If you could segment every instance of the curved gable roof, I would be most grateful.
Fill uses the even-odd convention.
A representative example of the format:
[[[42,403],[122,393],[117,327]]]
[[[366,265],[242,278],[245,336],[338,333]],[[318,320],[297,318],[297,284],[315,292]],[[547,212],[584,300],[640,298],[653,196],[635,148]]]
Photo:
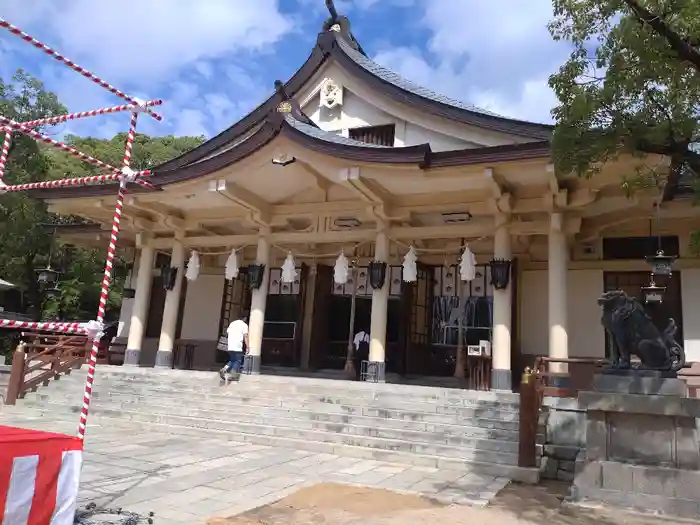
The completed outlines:
[[[283,113],[274,108],[266,117],[262,124],[246,139],[236,145],[210,157],[170,169],[157,168],[150,180],[159,191],[166,185],[188,181],[210,175],[247,157],[268,144],[278,136],[282,136],[312,151],[355,162],[414,166],[420,169],[427,169],[548,157],[550,149],[549,141],[540,141],[448,151],[433,152],[428,144],[403,147],[394,147],[369,144],[324,131],[309,122],[296,103],[292,103],[293,108],[290,113]],[[109,195],[114,194],[114,184],[100,184],[77,187],[65,187],[48,190],[31,190],[30,194],[37,198],[49,199]],[[139,187],[134,187],[129,190],[134,193],[153,191]]]
[[[508,118],[441,95],[413,83],[368,58],[350,31],[347,18],[340,16],[335,24],[327,20],[310,55],[302,66],[286,83],[276,82],[276,92],[256,108],[227,129],[196,148],[152,169],[154,174],[151,181],[156,187],[192,179],[213,173],[246,157],[261,148],[281,133],[313,150],[355,161],[400,164],[414,164],[422,169],[548,156],[552,126]],[[432,152],[428,144],[406,147],[379,146],[363,143],[321,130],[293,103],[292,114],[282,114],[277,111],[280,104],[291,99],[303,88],[327,60],[331,57],[350,74],[397,101],[457,122],[533,139],[526,143],[440,152]],[[49,192],[36,190],[30,192],[34,197],[45,199],[108,195],[113,193],[113,187],[108,184],[53,189]],[[147,190],[137,186],[132,191],[139,193]]]
[[[323,32],[319,33],[316,44],[306,61],[286,83],[264,102],[230,127],[198,147],[153,169],[168,170],[183,166],[201,159],[232,142],[261,122],[282,100],[295,96],[331,56],[352,73],[378,90],[385,92],[399,102],[422,108],[426,111],[454,121],[487,129],[521,136],[537,140],[549,139],[553,128],[551,125],[530,122],[509,118],[442,95],[414,83],[369,59],[351,32],[347,18],[341,16],[336,24],[325,23]]]

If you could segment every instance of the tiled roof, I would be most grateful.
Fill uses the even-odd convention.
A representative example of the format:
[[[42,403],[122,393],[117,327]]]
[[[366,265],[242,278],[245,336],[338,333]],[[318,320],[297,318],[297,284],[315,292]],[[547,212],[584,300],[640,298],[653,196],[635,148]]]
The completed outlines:
[[[302,122],[296,119],[293,116],[289,115],[285,115],[285,120],[288,124],[304,134],[325,141],[347,146],[378,148],[389,148],[392,146],[387,146],[371,144],[344,137],[336,133],[324,131],[314,126]]]
[[[344,53],[360,66],[372,74],[406,91],[427,99],[468,111],[494,117],[503,118],[509,118],[504,116],[475,106],[471,104],[450,98],[423,87],[417,85],[373,61],[363,54],[356,50],[342,37],[338,37],[337,42]]]

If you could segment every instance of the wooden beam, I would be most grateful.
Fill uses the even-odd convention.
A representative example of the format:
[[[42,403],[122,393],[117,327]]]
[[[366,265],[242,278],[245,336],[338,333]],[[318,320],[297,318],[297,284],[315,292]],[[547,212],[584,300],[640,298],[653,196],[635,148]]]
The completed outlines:
[[[400,226],[388,228],[387,233],[391,238],[398,239],[419,240],[472,238],[491,235],[494,230],[494,222],[485,220],[453,225],[431,226]],[[376,235],[376,231],[372,229],[356,229],[352,230],[317,232],[272,232],[269,237],[271,242],[294,244],[320,244],[358,242],[374,239]],[[196,236],[184,238],[184,243],[191,247],[236,246],[256,243],[258,238],[257,233],[247,235],[211,236]],[[536,221],[513,222],[509,227],[511,234],[524,236],[545,234],[549,232],[550,224],[548,220]],[[580,219],[574,218],[566,220],[564,228],[567,233],[575,233],[580,227]],[[172,241],[168,239],[156,239],[156,247],[163,247]]]
[[[551,194],[555,195],[559,193],[560,190],[559,181],[555,171],[554,164],[548,164],[545,169],[547,176],[547,180]]]
[[[309,175],[313,180],[316,187],[324,192],[328,192],[333,183],[329,179],[325,177],[314,167],[310,164],[306,162],[296,158],[296,163],[301,167],[303,171]]]
[[[485,168],[483,174],[487,182],[487,185],[491,192],[494,199],[498,200],[498,199],[502,198],[505,192],[505,186],[502,180],[497,176],[492,168]]]
[[[271,221],[270,218],[270,204],[259,196],[242,187],[235,184],[231,183],[224,179],[209,182],[210,184],[209,191],[220,195],[242,208],[248,211],[250,220],[261,226],[269,226]]]
[[[600,236],[602,231],[616,226],[622,224],[644,220],[656,220],[656,212],[650,205],[626,208],[584,219],[583,223],[583,227],[578,238],[581,242],[589,241]],[[673,220],[696,220],[700,223],[700,216],[691,214],[698,209],[690,202],[674,202],[661,206],[661,221],[663,227],[664,221]]]
[[[363,201],[370,204],[369,208],[366,208],[370,214],[378,219],[387,221],[396,220],[404,221],[410,219],[410,210],[403,214],[397,214],[393,206],[393,196],[379,183],[375,180],[361,176],[360,167],[351,167],[341,170],[340,179],[343,185],[353,190],[358,196]]]

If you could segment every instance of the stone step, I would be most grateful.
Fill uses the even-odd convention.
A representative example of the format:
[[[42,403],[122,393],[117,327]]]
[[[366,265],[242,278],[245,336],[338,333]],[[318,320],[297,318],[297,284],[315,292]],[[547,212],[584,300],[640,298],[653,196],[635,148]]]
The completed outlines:
[[[505,400],[451,397],[441,397],[433,398],[389,392],[371,392],[337,389],[318,389],[318,391],[292,391],[262,386],[251,386],[244,382],[236,383],[207,385],[195,384],[130,383],[124,382],[104,383],[100,382],[98,386],[104,384],[109,385],[110,389],[116,388],[153,389],[200,395],[204,394],[237,393],[244,395],[266,398],[276,398],[281,397],[289,399],[317,400],[325,403],[362,402],[396,403],[438,406],[471,407],[475,406],[484,407],[497,407],[514,411],[519,410],[519,402],[510,402]]]
[[[372,383],[343,380],[279,376],[244,376],[238,386],[249,385],[254,386],[256,390],[271,390],[279,392],[312,393],[321,393],[336,392],[341,394],[379,396],[387,394],[400,396],[409,399],[419,398],[432,401],[437,401],[442,398],[469,399],[517,404],[520,398],[517,394],[452,388],[382,383]],[[104,379],[151,384],[160,384],[167,383],[203,389],[211,385],[219,385],[218,373],[214,372],[148,369],[113,367],[97,367],[96,382]]]
[[[149,386],[137,385],[128,383],[120,384],[107,383],[102,381],[94,383],[93,392],[112,392],[148,396],[152,395],[161,396],[175,395],[189,403],[197,400],[229,402],[251,402],[257,399],[266,404],[277,404],[284,406],[337,405],[351,407],[371,407],[392,410],[400,410],[410,412],[447,414],[464,417],[473,417],[475,411],[491,410],[505,414],[506,418],[517,420],[518,406],[493,402],[458,400],[454,404],[423,401],[408,401],[402,396],[359,396],[350,395],[342,397],[333,392],[318,394],[285,394],[272,390],[239,389],[240,384],[230,384],[226,387],[221,386],[200,388],[196,386],[179,388],[164,384]],[[83,387],[75,382],[64,381],[51,385],[51,390],[45,392],[55,396],[63,393],[80,395]]]
[[[143,395],[114,391],[102,392],[97,390],[93,392],[93,400],[101,404],[108,402],[120,403],[124,406],[131,404],[143,405],[154,404],[164,406],[185,406],[197,409],[221,411],[227,411],[235,413],[253,413],[262,415],[322,420],[334,422],[365,422],[370,426],[383,425],[395,428],[408,428],[416,430],[426,430],[433,428],[470,425],[497,430],[517,432],[519,425],[517,414],[488,409],[484,410],[473,410],[470,415],[458,415],[404,411],[379,408],[368,406],[352,406],[333,404],[323,404],[291,403],[281,399],[269,400],[255,398],[251,399],[236,398],[234,403],[229,399],[216,398],[207,400],[185,398],[167,393]],[[26,396],[23,404],[36,406],[47,402],[58,403],[75,404],[83,398],[78,392],[60,393],[37,392]]]
[[[476,461],[493,464],[517,466],[517,443],[494,440],[472,440],[473,446],[462,446],[363,436],[333,432],[299,429],[288,427],[260,425],[188,416],[182,416],[165,413],[130,411],[92,406],[90,410],[91,416],[141,423],[158,423],[180,428],[198,429],[204,435],[213,430],[225,431],[240,441],[257,444],[269,444],[270,438],[281,439],[289,439],[310,443],[323,443],[421,455],[436,456],[464,461]],[[53,408],[26,409],[28,414],[40,415],[44,417],[54,417],[61,413],[69,415],[75,410],[73,417],[77,417],[80,407],[66,407],[60,412]],[[489,449],[477,448],[483,443],[488,443]]]
[[[88,425],[86,439],[90,439],[90,423],[105,426],[109,425],[124,429],[124,434],[128,435],[128,428],[149,428],[159,432],[168,433],[180,436],[185,435],[199,436],[216,434],[222,437],[226,436],[235,441],[245,441],[258,444],[283,447],[320,453],[328,453],[361,459],[368,459],[449,470],[463,470],[468,469],[474,472],[512,479],[523,483],[536,484],[539,480],[539,468],[525,468],[499,463],[492,463],[479,459],[464,459],[356,446],[352,445],[310,441],[278,436],[252,436],[238,432],[214,429],[207,429],[154,422],[132,422],[118,418],[107,417],[98,413],[91,413]],[[45,418],[62,423],[77,423],[76,414],[62,413],[53,415],[39,412],[25,413],[13,412],[18,407],[6,407],[8,413],[3,415],[3,421],[18,426],[23,426],[21,421],[29,419]]]
[[[421,428],[410,427],[410,422],[371,418],[339,418],[335,421],[319,419],[317,414],[309,413],[302,415],[296,412],[288,412],[281,414],[275,414],[247,411],[233,411],[226,409],[195,409],[191,407],[171,404],[165,405],[155,403],[151,400],[147,405],[142,402],[138,404],[99,400],[93,400],[92,406],[105,410],[126,411],[136,411],[144,413],[165,414],[198,418],[204,420],[219,420],[239,424],[261,425],[265,427],[284,427],[305,430],[331,432],[356,436],[375,437],[407,441],[464,446],[489,450],[517,450],[518,432],[482,427],[467,421],[465,425],[425,425]],[[26,406],[42,409],[59,411],[63,410],[80,411],[80,405],[53,402],[41,403],[28,402]],[[402,423],[405,427],[397,428],[395,423]],[[544,442],[544,435],[539,435],[540,442]],[[508,447],[504,444],[509,443],[514,446]]]

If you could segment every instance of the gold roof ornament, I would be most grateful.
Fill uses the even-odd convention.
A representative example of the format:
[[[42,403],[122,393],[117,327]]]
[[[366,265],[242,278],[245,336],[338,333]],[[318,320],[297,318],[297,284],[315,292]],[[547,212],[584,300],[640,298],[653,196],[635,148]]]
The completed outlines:
[[[284,101],[279,104],[277,108],[277,112],[282,113],[291,113],[292,109],[292,104],[288,101]]]

